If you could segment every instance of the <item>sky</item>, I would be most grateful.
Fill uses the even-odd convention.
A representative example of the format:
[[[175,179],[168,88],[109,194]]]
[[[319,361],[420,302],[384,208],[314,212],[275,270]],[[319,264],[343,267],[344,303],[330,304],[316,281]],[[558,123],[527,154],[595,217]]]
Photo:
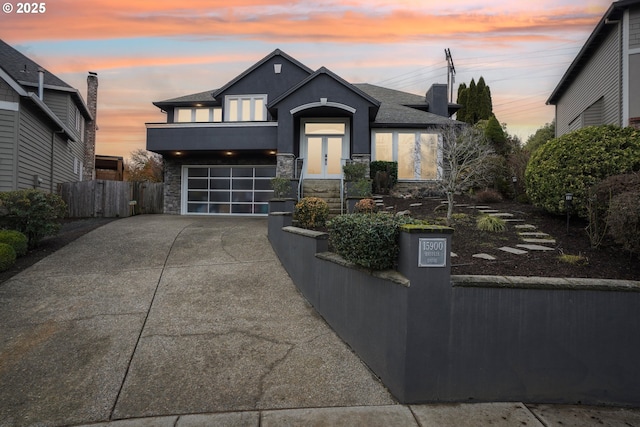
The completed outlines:
[[[131,152],[146,145],[146,123],[166,123],[166,117],[152,102],[219,88],[277,48],[315,70],[324,66],[352,83],[369,83],[422,95],[433,83],[447,83],[446,49],[450,49],[456,73],[452,91],[455,100],[459,84],[483,77],[491,89],[494,113],[501,123],[506,123],[508,133],[519,137],[523,142],[540,127],[553,120],[555,107],[544,104],[610,4],[607,0],[279,0],[51,0],[43,2],[37,13],[18,13],[18,1],[2,0],[4,10],[0,12],[0,38],[78,90],[86,100],[86,78],[89,71],[99,73],[96,154],[128,157]]]

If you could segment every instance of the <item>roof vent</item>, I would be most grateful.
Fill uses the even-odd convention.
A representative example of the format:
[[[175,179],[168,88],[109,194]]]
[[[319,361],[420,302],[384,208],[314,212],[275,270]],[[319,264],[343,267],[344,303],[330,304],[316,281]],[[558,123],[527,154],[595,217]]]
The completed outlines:
[[[275,74],[280,74],[281,72],[282,66],[283,65],[279,63],[275,63],[274,66],[274,70]]]

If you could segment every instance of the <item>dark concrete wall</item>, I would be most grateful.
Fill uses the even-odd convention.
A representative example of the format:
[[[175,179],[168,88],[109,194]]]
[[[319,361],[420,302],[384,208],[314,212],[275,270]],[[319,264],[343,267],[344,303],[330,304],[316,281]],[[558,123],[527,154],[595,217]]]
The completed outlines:
[[[451,235],[434,235],[439,230],[402,232],[398,272],[386,277],[347,265],[333,254],[326,253],[326,236],[305,232],[293,227],[281,228],[291,223],[291,216],[269,217],[269,238],[281,261],[302,293],[332,327],[356,352],[402,403],[482,401],[513,401],[626,405],[640,405],[640,327],[640,282],[614,283],[589,280],[551,280],[524,278],[491,278],[480,283],[454,276],[452,283],[449,268],[417,267],[418,238],[446,236],[449,249]]]

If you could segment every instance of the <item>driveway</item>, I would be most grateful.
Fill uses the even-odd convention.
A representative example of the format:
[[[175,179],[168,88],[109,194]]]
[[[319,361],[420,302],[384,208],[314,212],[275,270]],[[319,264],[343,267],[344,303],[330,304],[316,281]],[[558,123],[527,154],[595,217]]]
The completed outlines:
[[[149,215],[116,220],[85,235],[0,286],[0,425],[69,425],[140,417],[288,408],[396,405],[395,399],[323,321],[298,292],[276,257],[267,239],[267,220],[263,218],[222,218]]]

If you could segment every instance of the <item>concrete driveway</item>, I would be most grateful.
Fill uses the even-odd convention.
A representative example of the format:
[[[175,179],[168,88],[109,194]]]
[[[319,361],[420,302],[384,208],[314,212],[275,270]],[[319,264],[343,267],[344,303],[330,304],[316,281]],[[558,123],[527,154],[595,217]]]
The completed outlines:
[[[396,405],[390,394],[299,294],[273,252],[266,236],[266,219],[188,217],[157,215],[120,219],[90,232],[0,286],[0,425],[71,425],[131,418],[288,408]]]

